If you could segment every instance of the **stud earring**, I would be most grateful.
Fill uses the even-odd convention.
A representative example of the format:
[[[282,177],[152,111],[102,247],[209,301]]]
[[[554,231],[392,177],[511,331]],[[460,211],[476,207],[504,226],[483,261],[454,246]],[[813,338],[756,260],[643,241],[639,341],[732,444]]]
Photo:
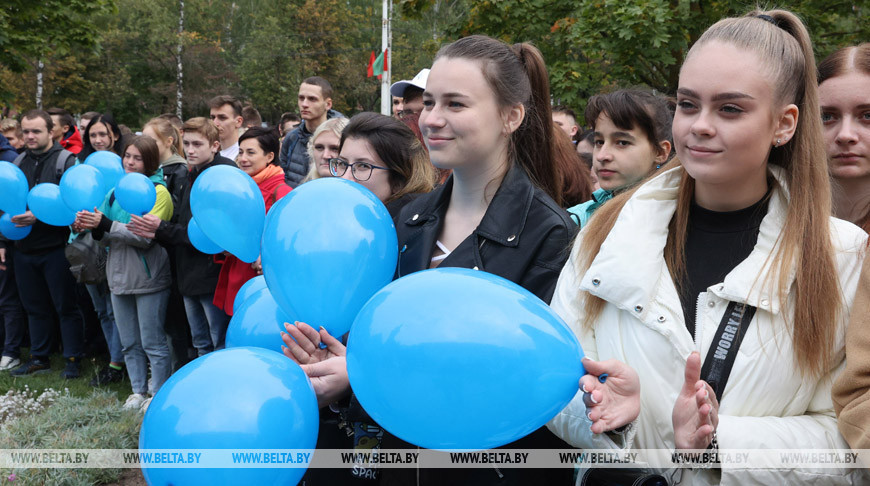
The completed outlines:
[[[774,146],[777,147],[779,147],[781,143],[781,139],[777,139]]]

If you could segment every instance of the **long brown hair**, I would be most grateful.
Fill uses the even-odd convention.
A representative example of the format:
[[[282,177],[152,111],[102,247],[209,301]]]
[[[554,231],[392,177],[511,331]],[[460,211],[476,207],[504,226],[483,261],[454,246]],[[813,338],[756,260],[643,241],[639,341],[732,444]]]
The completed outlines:
[[[140,153],[142,158],[144,175],[151,177],[160,167],[159,149],[155,140],[150,137],[142,135],[133,135],[125,145],[122,154],[126,153],[128,147],[133,146],[137,148]]]
[[[818,65],[818,75],[817,79],[820,86],[825,81],[829,79],[847,74],[854,71],[870,76],[870,43],[863,43],[856,46],[850,46],[839,49],[828,56]],[[870,233],[870,206],[865,211],[864,215],[855,223],[860,226],[866,231]]]
[[[818,376],[830,365],[837,321],[841,311],[841,297],[829,225],[831,210],[831,195],[827,169],[819,160],[825,160],[825,149],[819,112],[815,62],[808,32],[798,17],[786,10],[754,11],[745,17],[723,19],[709,28],[689,51],[687,59],[706,43],[715,40],[757,53],[771,72],[776,104],[797,104],[800,113],[793,141],[772,150],[768,162],[783,167],[790,197],[786,217],[775,254],[771,255],[773,272],[760,284],[779,291],[782,309],[795,309],[790,324],[796,364],[803,375]],[[678,281],[686,266],[684,249],[686,238],[689,208],[694,195],[694,180],[684,171],[679,185],[676,212],[670,224],[668,241],[664,249],[664,257],[674,282]],[[596,217],[591,219],[585,233],[578,266],[581,275],[588,269],[634,189],[619,196],[598,210]],[[583,326],[590,327],[603,310],[604,300],[584,292],[586,316]],[[663,170],[679,166],[679,160],[673,159]],[[794,275],[790,299],[788,289],[792,271]],[[757,16],[766,14],[772,22]]]
[[[511,135],[508,150],[509,161],[518,163],[534,183],[558,203],[562,204],[562,176],[553,161],[555,153],[550,98],[549,80],[543,57],[537,48],[527,43],[520,43],[509,46],[501,41],[481,35],[471,35],[440,48],[434,60],[444,57],[480,61],[484,77],[495,94],[498,105],[504,108],[522,104],[525,109],[525,115],[519,127]]]

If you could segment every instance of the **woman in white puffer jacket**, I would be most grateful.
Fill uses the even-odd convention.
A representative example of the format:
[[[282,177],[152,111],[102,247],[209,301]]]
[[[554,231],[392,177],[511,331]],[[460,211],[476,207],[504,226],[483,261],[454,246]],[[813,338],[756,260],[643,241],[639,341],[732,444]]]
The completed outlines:
[[[656,177],[602,207],[579,236],[558,284],[551,306],[575,329],[589,361],[576,398],[548,426],[570,444],[584,449],[661,450],[738,449],[849,449],[837,430],[830,394],[832,380],[843,368],[845,328],[857,285],[867,234],[853,225],[830,217],[830,193],[820,121],[813,52],[806,29],[795,15],[779,9],[721,21],[710,28],[691,49],[681,70],[673,131],[678,158]],[[672,469],[658,462],[652,467],[680,484],[850,484],[862,481],[863,470],[844,468],[741,469],[732,464],[710,469]],[[740,325],[741,340],[724,390],[701,380],[701,364],[715,355],[714,336],[732,303],[747,304],[758,310]]]

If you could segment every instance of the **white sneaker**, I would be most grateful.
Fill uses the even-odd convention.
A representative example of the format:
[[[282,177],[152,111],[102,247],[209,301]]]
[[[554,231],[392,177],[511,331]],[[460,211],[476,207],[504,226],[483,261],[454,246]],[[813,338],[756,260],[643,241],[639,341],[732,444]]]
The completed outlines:
[[[140,407],[140,411],[144,414],[147,410],[151,402],[153,397],[149,397],[143,401]]]
[[[142,405],[146,398],[142,394],[134,393],[129,396],[126,400],[124,406],[123,404],[123,409],[128,410],[133,410],[140,409]]]
[[[22,363],[20,359],[8,356],[2,356],[2,359],[0,359],[0,371],[5,371],[10,370],[17,367]]]

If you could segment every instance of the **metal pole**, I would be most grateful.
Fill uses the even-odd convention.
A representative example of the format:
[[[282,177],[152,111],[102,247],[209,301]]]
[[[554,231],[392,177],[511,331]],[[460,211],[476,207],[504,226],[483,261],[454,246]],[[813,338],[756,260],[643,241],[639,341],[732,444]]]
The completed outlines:
[[[391,76],[392,66],[391,59],[392,55],[391,40],[391,26],[392,0],[383,0],[382,15],[382,51],[387,50],[386,62],[387,68],[382,75],[381,86],[381,113],[388,116],[391,114],[391,96],[389,90],[391,82]]]

